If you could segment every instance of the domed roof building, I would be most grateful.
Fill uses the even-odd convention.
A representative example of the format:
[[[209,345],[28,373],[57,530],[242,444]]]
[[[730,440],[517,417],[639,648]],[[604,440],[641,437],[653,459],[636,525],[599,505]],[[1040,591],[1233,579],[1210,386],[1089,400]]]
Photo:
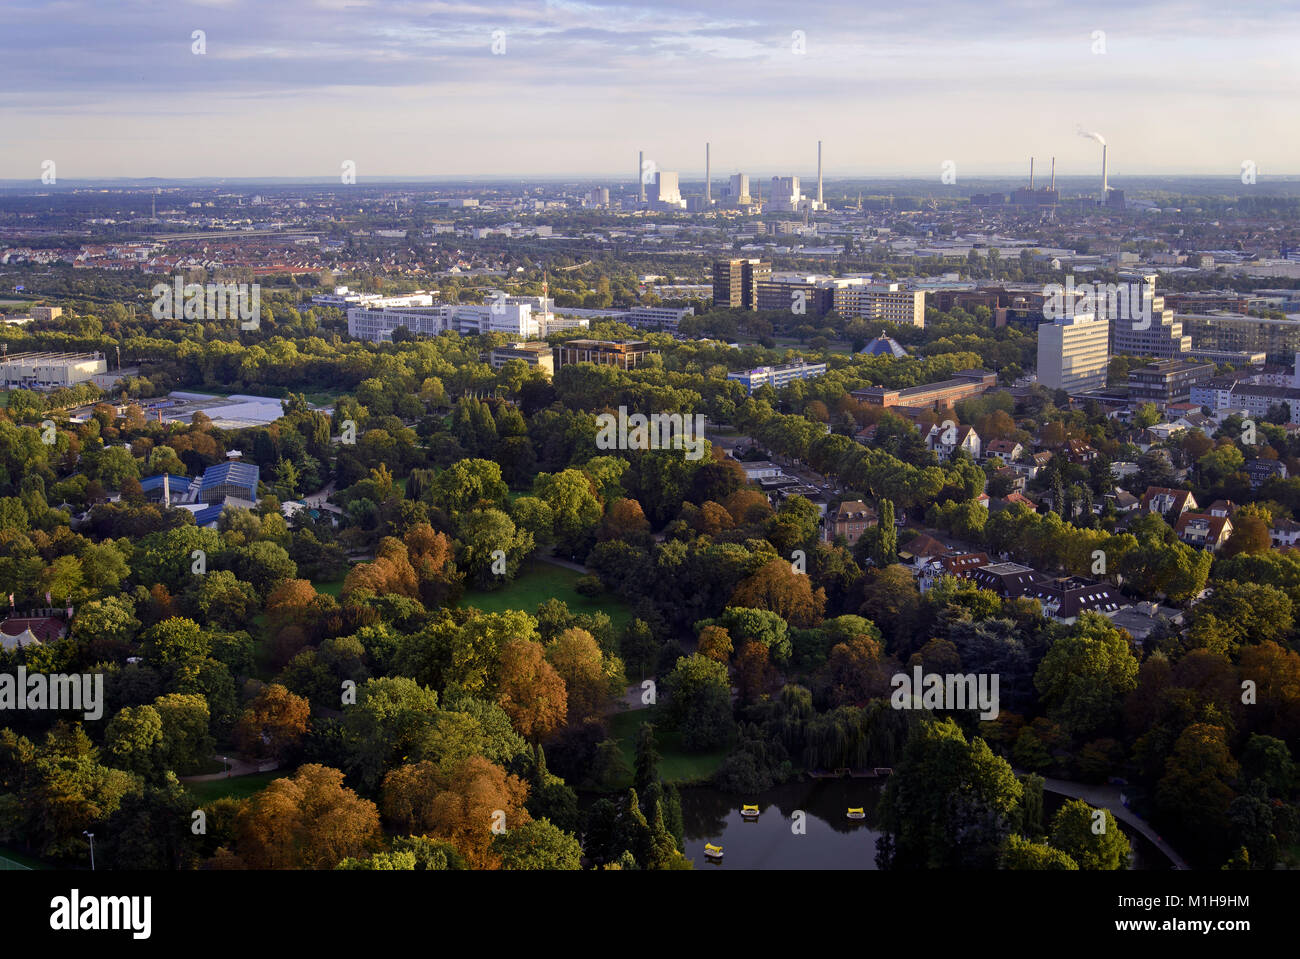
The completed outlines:
[[[898,342],[888,336],[882,331],[878,337],[870,341],[859,353],[872,356],[892,356],[898,358],[906,356],[907,352]]]

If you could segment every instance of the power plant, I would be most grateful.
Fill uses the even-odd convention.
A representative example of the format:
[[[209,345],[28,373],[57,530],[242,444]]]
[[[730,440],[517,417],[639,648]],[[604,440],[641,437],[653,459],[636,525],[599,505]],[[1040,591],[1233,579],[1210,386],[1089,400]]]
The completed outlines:
[[[1010,205],[1017,206],[1055,208],[1059,203],[1059,195],[1055,188],[1054,157],[1052,161],[1052,169],[1051,184],[1048,188],[1036,189],[1034,172],[1035,158],[1030,156],[1028,188],[1022,187],[1013,191],[1009,201]],[[993,205],[985,203],[977,203],[977,205]],[[978,198],[973,198],[974,203]]]

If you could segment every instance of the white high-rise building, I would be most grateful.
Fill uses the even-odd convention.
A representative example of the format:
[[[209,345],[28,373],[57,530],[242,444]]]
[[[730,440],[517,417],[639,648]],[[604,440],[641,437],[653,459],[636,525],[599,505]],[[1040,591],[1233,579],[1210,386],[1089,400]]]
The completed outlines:
[[[678,172],[658,171],[651,189],[649,199],[652,205],[657,205],[681,208],[685,206],[680,193]]]
[[[732,205],[747,205],[753,202],[750,194],[750,186],[748,174],[738,173],[730,176],[726,199]]]
[[[1038,326],[1038,381],[1045,387],[1075,393],[1102,388],[1106,385],[1110,357],[1109,342],[1110,322],[1091,313],[1080,313]]]
[[[771,181],[771,188],[770,195],[764,207],[766,211],[779,212],[797,212],[801,209],[800,204],[803,198],[800,189],[800,182],[797,176],[788,177],[773,177]]]

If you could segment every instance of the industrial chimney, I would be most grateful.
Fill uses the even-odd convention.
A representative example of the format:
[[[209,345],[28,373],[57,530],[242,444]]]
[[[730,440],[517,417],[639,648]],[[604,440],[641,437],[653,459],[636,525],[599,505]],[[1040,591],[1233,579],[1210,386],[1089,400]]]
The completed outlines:
[[[824,208],[822,169],[822,141],[818,140],[818,166],[817,189],[817,205],[818,209]]]
[[[1054,170],[1055,164],[1055,159],[1056,158],[1052,157],[1051,162],[1051,170],[1050,189],[1054,191],[1055,189],[1055,174]]]
[[[706,171],[705,194],[705,206],[711,206],[711,176],[710,153],[710,144],[706,141]]]
[[[643,175],[644,164],[643,155],[643,151],[638,151],[638,158],[637,182],[638,186],[638,197],[640,202],[645,202],[646,198],[645,191],[645,187]]]
[[[1034,159],[1031,155],[1029,178],[1029,189],[1031,193],[1034,188]]]
[[[1103,143],[1102,181],[1102,200],[1104,204],[1107,200],[1109,189],[1108,185],[1107,164],[1107,153],[1108,147]]]

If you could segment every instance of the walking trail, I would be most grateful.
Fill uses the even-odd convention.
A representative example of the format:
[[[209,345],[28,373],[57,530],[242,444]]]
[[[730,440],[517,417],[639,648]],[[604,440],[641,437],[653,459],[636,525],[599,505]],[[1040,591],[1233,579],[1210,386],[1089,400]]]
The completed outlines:
[[[1161,838],[1147,822],[1123,805],[1121,788],[1115,786],[1086,784],[1057,779],[1045,778],[1044,788],[1055,793],[1084,800],[1094,807],[1107,809],[1120,821],[1134,828],[1153,843],[1173,862],[1176,869],[1187,870],[1189,866],[1166,841]]]

